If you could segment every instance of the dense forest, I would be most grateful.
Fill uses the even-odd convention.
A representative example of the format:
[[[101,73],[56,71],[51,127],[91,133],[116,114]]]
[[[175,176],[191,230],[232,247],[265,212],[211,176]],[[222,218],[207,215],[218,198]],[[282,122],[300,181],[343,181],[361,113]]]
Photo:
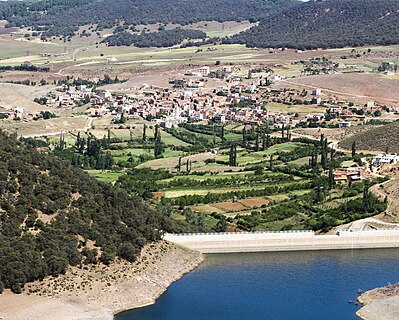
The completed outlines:
[[[16,293],[21,292],[23,285],[27,282],[43,278],[48,275],[56,275],[64,273],[69,265],[91,264],[100,262],[109,264],[117,257],[133,262],[144,244],[160,238],[160,230],[180,230],[175,222],[146,206],[140,198],[130,195],[124,191],[97,181],[79,169],[73,167],[67,162],[58,158],[39,153],[32,147],[0,132],[0,288],[10,288]]]
[[[140,24],[163,23],[174,23],[184,25],[201,21],[240,21],[248,19],[254,22],[262,19],[281,10],[297,3],[297,0],[237,0],[233,1],[225,0],[188,0],[184,1],[178,0],[104,0],[100,1],[86,0],[45,0],[41,1],[16,1],[0,2],[0,19],[5,19],[9,21],[9,27],[34,26],[36,30],[43,30],[45,37],[60,35],[69,36],[75,32],[79,26],[91,24],[97,25],[97,31],[122,24],[133,26]]]
[[[399,2],[395,0],[328,0],[324,1],[310,1],[302,4],[292,9],[288,8],[284,12],[264,20],[258,25],[229,39],[225,39],[225,43],[241,43],[251,47],[283,47],[303,49],[326,48],[350,46],[377,45],[389,45],[399,43]]]
[[[232,37],[223,39],[223,43],[238,43],[245,44],[249,47],[282,47],[306,49],[370,45],[387,45],[399,43],[399,5],[397,0],[331,0],[300,2],[296,0],[238,0],[234,1],[222,0],[189,0],[185,1],[177,0],[111,0],[96,1],[92,0],[44,0],[42,1],[14,1],[0,2],[0,18],[8,21],[7,27],[15,27],[30,26],[44,40],[54,36],[72,37],[78,30],[80,26],[91,25],[84,35],[114,27],[121,29],[105,41],[110,45],[135,45],[140,47],[157,46],[172,46],[179,43],[184,39],[204,38],[204,34],[198,37],[193,30],[184,31],[179,29],[134,35],[125,31],[141,24],[178,24],[182,26],[201,21],[239,21],[248,20],[252,22],[260,21],[259,25]],[[197,45],[194,41],[187,45]]]
[[[106,43],[110,46],[129,46],[134,45],[137,47],[170,47],[178,44],[187,39],[202,39],[206,38],[206,34],[199,30],[182,29],[176,28],[171,30],[161,30],[157,32],[147,33],[142,33],[138,35],[130,33],[126,31],[119,32],[112,35],[102,41]]]

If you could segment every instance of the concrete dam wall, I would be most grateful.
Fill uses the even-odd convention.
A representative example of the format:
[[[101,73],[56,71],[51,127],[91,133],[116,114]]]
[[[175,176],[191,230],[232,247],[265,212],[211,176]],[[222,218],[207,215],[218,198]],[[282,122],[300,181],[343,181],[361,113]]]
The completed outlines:
[[[399,229],[381,229],[377,230],[371,230],[354,232],[342,231],[335,235],[317,235],[312,231],[261,232],[220,233],[184,234],[165,234],[163,239],[178,244],[203,253],[223,253],[246,252],[287,251],[327,250],[344,249],[388,248],[392,248],[399,247]]]

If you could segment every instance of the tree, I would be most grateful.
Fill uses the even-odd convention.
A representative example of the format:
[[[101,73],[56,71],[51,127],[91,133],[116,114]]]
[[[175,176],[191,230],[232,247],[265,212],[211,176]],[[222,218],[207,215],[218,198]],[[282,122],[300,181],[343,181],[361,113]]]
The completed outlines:
[[[218,232],[225,232],[227,228],[227,220],[225,216],[224,215],[220,215],[219,220],[215,227],[215,231]]]
[[[353,141],[352,146],[352,158],[355,158],[356,154],[356,141]]]
[[[158,133],[154,142],[154,157],[157,158],[161,157],[161,156],[164,151],[164,147],[162,142],[161,141],[161,137],[160,133]]]
[[[329,172],[329,188],[330,190],[333,189],[335,182],[334,178],[334,174],[332,165],[330,165]]]
[[[230,148],[229,157],[229,165],[232,166],[237,166],[237,149],[236,144],[233,143]]]
[[[122,258],[130,262],[134,262],[139,254],[140,254],[140,251],[132,244],[128,242],[126,242],[121,244],[118,250],[118,255]]]
[[[109,149],[111,144],[111,132],[109,128],[108,127],[107,134],[107,149]]]
[[[213,145],[217,144],[216,143],[216,137],[215,126],[213,123],[212,127],[212,131],[213,141]]]
[[[322,142],[322,149],[321,160],[321,164],[324,169],[326,169],[327,161],[327,154],[328,142],[326,137]]]
[[[256,130],[256,134],[255,147],[255,151],[259,151],[259,125]]]
[[[143,127],[143,132],[142,139],[145,143],[146,140],[146,132],[147,126],[145,123]]]
[[[365,181],[364,184],[363,192],[363,196],[362,203],[363,201],[363,206],[366,212],[369,208],[370,204],[370,197],[369,186],[368,181]]]
[[[181,171],[182,157],[179,157],[178,162],[178,171],[180,174]]]
[[[195,220],[195,215],[192,210],[191,208],[187,207],[185,207],[183,211],[183,215],[184,215],[187,222],[188,223],[192,224]]]
[[[245,125],[242,132],[242,144],[245,149],[247,145],[247,133]]]
[[[265,151],[266,149],[266,137],[265,132],[262,132],[262,151]]]
[[[223,144],[225,141],[225,130],[224,123],[221,128],[221,138]]]
[[[269,170],[273,170],[273,155],[270,155],[269,162]]]

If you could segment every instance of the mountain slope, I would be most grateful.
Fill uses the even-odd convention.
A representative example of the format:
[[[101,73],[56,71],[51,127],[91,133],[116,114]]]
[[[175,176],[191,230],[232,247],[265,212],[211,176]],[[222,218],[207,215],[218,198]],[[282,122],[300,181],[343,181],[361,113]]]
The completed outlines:
[[[360,132],[341,141],[339,144],[340,147],[350,150],[354,141],[356,144],[356,149],[361,150],[378,151],[399,152],[399,122],[395,122],[386,125],[375,127],[371,126],[369,130]]]
[[[399,1],[395,0],[325,0],[321,1],[310,1],[288,9],[274,16],[263,21],[258,25],[245,32],[228,39],[226,43],[243,43],[250,47],[284,47],[304,49],[340,47],[351,46],[376,45],[387,45],[399,43]]]
[[[0,17],[9,21],[9,26],[27,26],[31,25],[44,26],[47,35],[70,35],[79,26],[91,24],[96,24],[99,29],[109,28],[117,25],[122,22],[127,25],[133,25],[153,23],[175,23],[185,25],[195,22],[216,20],[221,22],[226,21],[241,21],[247,19],[256,21],[296,4],[298,0],[237,0],[233,1],[227,0],[103,0],[100,1],[84,0],[79,5],[79,0],[62,1],[58,0],[46,0],[38,2],[20,1],[13,1],[9,3],[0,3]]]
[[[4,287],[9,288],[18,293],[25,283],[51,275],[63,274],[69,265],[94,264],[100,261],[108,265],[117,256],[130,261],[134,261],[144,244],[161,238],[158,229],[169,230],[173,224],[165,218],[142,203],[141,199],[130,196],[125,192],[95,180],[80,170],[72,167],[67,162],[40,153],[33,149],[0,132],[0,293]]]

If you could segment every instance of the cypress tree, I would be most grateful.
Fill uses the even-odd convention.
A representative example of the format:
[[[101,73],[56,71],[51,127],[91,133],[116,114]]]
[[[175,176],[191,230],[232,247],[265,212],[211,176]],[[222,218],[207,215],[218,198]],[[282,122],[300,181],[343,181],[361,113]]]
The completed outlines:
[[[232,144],[230,148],[229,157],[229,165],[232,166],[236,166],[237,164],[237,154],[236,145],[234,144]]]
[[[353,159],[356,155],[356,141],[353,141],[352,146],[352,157]]]
[[[273,155],[270,155],[269,164],[269,170],[273,170]]]
[[[333,187],[335,183],[334,179],[334,175],[332,166],[330,166],[329,171],[329,189],[331,190]]]
[[[271,144],[270,134],[267,134],[266,137],[266,148],[268,148],[272,145]]]
[[[212,127],[213,139],[213,145],[217,144],[216,143],[216,136],[215,127],[214,123]]]
[[[262,132],[262,151],[265,151],[266,149],[266,137],[265,132]]]
[[[255,149],[257,151],[259,151],[259,128],[258,126],[256,133]]]
[[[144,124],[143,129],[143,134],[142,139],[145,143],[146,139],[146,132],[147,126],[148,125]]]
[[[178,171],[180,174],[181,170],[181,163],[182,157],[179,157],[178,162]]]

